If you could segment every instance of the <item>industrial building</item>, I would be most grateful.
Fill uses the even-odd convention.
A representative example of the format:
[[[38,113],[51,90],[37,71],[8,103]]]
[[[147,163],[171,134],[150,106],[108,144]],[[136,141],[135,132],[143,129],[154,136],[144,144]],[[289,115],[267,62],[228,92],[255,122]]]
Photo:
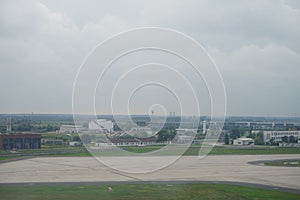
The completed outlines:
[[[3,150],[8,150],[29,149],[37,149],[41,148],[41,134],[35,134],[27,133],[25,134],[20,133],[16,134],[0,134],[0,149]]]
[[[113,123],[111,120],[103,119],[96,119],[98,120],[94,120],[89,123],[89,131],[96,132],[101,132],[112,133],[113,131],[114,124]]]
[[[74,133],[79,132],[85,129],[81,126],[77,125],[61,125],[60,128],[59,133]]]
[[[100,148],[108,148],[111,146],[141,146],[152,145],[156,144],[157,140],[157,139],[153,137],[154,138],[141,138],[123,139],[117,139],[115,138],[109,139],[109,142],[100,140],[95,143],[95,147]]]
[[[233,145],[254,145],[254,140],[251,138],[238,138],[233,140]]]
[[[282,142],[282,138],[285,136],[289,137],[292,136],[296,138],[294,139],[298,140],[300,137],[300,131],[263,131],[263,139],[265,143],[270,142],[271,138],[274,142]]]

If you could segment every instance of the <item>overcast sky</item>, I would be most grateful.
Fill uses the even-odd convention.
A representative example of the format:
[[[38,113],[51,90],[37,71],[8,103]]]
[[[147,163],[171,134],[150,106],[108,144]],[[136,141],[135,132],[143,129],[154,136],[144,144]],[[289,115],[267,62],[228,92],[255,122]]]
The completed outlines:
[[[32,0],[24,1],[0,0],[0,113],[72,113],[72,87],[78,68],[88,54],[95,46],[109,37],[120,32],[134,28],[148,26],[163,27],[177,30],[191,36],[204,46],[219,68],[225,84],[227,96],[227,115],[284,116],[300,116],[300,25],[300,1],[255,0],[251,1],[229,1],[169,0],[103,1],[55,0],[43,1]],[[145,110],[134,110],[138,113]]]

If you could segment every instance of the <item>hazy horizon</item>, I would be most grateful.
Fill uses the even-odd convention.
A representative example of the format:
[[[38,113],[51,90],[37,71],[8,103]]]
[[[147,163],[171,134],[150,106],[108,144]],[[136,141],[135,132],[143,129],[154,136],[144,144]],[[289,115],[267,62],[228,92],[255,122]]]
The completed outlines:
[[[287,116],[281,115],[283,116],[277,115],[236,115],[226,115],[226,118],[232,118],[236,117],[247,118],[247,117],[252,118],[288,118],[300,120],[300,116],[290,115],[292,116]],[[26,116],[35,115],[74,115],[71,113],[19,113],[15,112],[17,113],[0,113],[0,115],[22,115]],[[150,116],[146,113],[142,114],[143,113],[134,113],[130,115],[133,116]],[[113,114],[97,114],[97,116],[113,116]],[[77,114],[75,115],[90,116],[95,116],[92,114],[87,114],[81,113],[83,114]],[[190,117],[193,115],[175,115],[175,117],[181,116],[185,117]],[[210,117],[210,115],[201,115],[198,117]],[[128,114],[115,114],[118,116],[125,116]],[[165,115],[154,115],[158,117],[160,116],[164,116]],[[167,115],[165,116],[170,116],[171,115]],[[218,116],[215,117],[218,118]]]

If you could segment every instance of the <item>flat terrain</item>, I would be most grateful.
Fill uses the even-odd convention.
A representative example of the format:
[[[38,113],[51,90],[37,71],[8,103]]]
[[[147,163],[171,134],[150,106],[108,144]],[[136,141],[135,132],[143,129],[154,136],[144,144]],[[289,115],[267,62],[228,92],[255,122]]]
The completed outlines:
[[[281,160],[277,161],[271,161],[263,163],[266,165],[273,166],[278,166],[293,167],[300,167],[300,160]]]
[[[12,158],[16,158],[24,156],[61,156],[66,157],[73,156],[71,157],[92,156],[84,147],[72,147],[61,145],[50,145],[46,146],[43,146],[42,149],[28,150],[19,150],[16,152],[6,151],[0,150],[0,164],[2,160],[8,160]],[[209,153],[209,155],[252,155],[275,154],[300,154],[300,148],[286,148],[275,146],[265,146],[261,145],[251,146],[245,146],[223,145],[215,146]],[[149,146],[140,147],[134,146],[126,146],[121,148],[129,152],[137,153],[137,154],[149,152],[154,151],[161,149],[164,145],[153,145]],[[191,145],[184,153],[183,155],[188,156],[198,156],[201,145]],[[164,152],[165,155],[176,155],[181,154],[183,148],[179,147]],[[101,150],[101,156],[111,156],[116,154],[116,152],[106,151]],[[120,157],[128,154],[117,153]]]
[[[232,185],[216,184],[166,184],[162,183],[158,184],[118,184],[112,185],[108,184],[92,185],[87,184],[77,185],[36,185],[32,186],[28,185],[25,186],[13,185],[6,186],[0,185],[0,193],[1,199],[13,199],[17,200],[22,199],[70,199],[74,200],[91,199],[128,199],[132,200],[139,199],[213,199],[244,199],[242,200],[253,199],[299,199],[300,195],[278,191]]]
[[[127,173],[111,169],[97,161],[92,157],[40,157],[10,162],[0,164],[0,183],[24,183],[45,182],[49,183],[54,182],[99,182],[114,181],[118,182],[123,181],[222,181],[243,182],[261,184],[277,187],[285,187],[300,190],[300,167],[269,166],[248,164],[251,161],[263,160],[264,161],[269,160],[300,159],[300,155],[294,154],[285,154],[283,155],[212,155],[200,160],[195,156],[184,156],[170,166],[150,173]],[[143,163],[151,169],[151,165],[153,165],[161,159],[166,160],[169,156],[161,156],[154,159],[146,157],[115,157],[110,160],[113,167],[122,166],[122,170],[134,171],[138,171],[137,166]]]

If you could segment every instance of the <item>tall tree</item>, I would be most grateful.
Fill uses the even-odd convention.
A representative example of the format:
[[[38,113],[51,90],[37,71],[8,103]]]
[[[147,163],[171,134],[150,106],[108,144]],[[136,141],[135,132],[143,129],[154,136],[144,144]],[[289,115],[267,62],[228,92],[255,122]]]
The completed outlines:
[[[264,144],[263,137],[263,132],[258,132],[260,133],[257,133],[254,139],[255,144],[260,145]]]
[[[229,137],[227,133],[225,135],[225,144],[229,144]]]
[[[284,136],[280,139],[282,139],[282,141],[288,143],[289,138],[287,137],[289,136]]]
[[[292,143],[296,143],[297,142],[295,137],[292,135],[290,136],[289,137],[289,142]]]

